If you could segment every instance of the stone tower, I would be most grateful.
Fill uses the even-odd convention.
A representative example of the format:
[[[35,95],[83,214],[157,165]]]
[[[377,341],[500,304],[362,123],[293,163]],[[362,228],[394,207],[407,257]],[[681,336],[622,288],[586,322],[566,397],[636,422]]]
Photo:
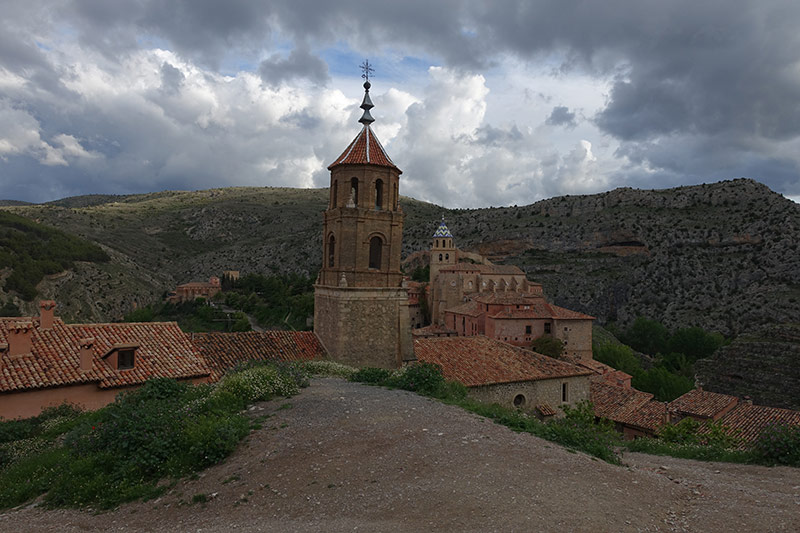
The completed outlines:
[[[345,150],[328,168],[331,173],[329,204],[323,219],[323,263],[315,289],[314,330],[332,358],[352,365],[397,368],[413,357],[407,290],[401,286],[400,260],[404,214],[399,205],[399,178],[401,171],[392,161],[371,129],[372,117],[369,110],[374,107],[369,96],[370,81],[364,82],[363,114],[359,121],[362,125],[360,132]]]
[[[432,238],[430,261],[430,274],[431,300],[433,304],[431,307],[431,322],[434,324],[440,323],[443,318],[441,309],[439,309],[442,295],[437,294],[439,288],[436,279],[441,268],[454,265],[458,263],[457,252],[453,242],[453,237],[444,220],[444,216]]]

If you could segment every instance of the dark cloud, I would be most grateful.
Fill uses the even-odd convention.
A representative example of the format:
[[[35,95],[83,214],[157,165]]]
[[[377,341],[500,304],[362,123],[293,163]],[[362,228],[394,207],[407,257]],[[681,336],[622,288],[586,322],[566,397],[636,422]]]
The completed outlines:
[[[575,120],[576,116],[574,112],[570,112],[569,108],[565,106],[554,106],[550,115],[545,122],[547,125],[558,126],[563,126],[569,128],[573,128],[577,125]]]
[[[259,67],[259,74],[265,83],[272,86],[278,86],[285,82],[300,79],[305,79],[319,85],[324,85],[329,79],[327,64],[318,57],[313,55],[306,48],[296,48],[285,58],[278,54],[272,55],[269,59],[262,61]]]

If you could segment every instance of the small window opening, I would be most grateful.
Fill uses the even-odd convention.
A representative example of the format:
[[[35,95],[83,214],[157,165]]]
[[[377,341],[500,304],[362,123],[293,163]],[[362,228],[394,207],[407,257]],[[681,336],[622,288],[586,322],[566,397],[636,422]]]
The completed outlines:
[[[382,209],[383,205],[383,182],[381,179],[377,179],[375,185],[375,208],[378,210]]]
[[[546,334],[550,334],[551,332],[551,324],[549,323],[545,323],[544,326],[544,331]]]
[[[513,406],[519,408],[524,406],[526,402],[526,397],[522,394],[516,394],[513,399]]]
[[[446,254],[445,255],[445,260],[449,261],[449,253],[448,253]]]
[[[562,383],[562,402],[568,402],[568,384],[566,383]]]
[[[328,267],[334,267],[335,255],[335,238],[332,234],[329,239],[328,254]]]
[[[369,268],[376,269],[381,269],[382,249],[382,241],[380,237],[376,236],[370,240],[369,261]]]
[[[336,180],[334,180],[332,188],[333,189],[332,193],[332,208],[334,208],[338,206],[338,184]]]
[[[117,366],[119,370],[123,370],[130,369],[134,368],[135,360],[135,350],[131,349],[126,349],[124,350],[119,350],[118,355]]]
[[[358,194],[358,178],[353,177],[351,180],[351,196],[356,206],[358,206],[359,201]]]
[[[532,326],[530,325],[526,325],[525,328],[525,333],[529,335],[532,333]]]
[[[440,262],[443,260],[443,255],[441,254],[439,254],[439,258],[438,258]]]

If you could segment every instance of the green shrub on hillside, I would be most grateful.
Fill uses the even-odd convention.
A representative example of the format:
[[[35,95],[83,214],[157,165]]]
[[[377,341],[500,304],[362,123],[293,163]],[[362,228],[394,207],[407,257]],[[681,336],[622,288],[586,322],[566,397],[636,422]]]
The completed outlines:
[[[533,341],[531,346],[532,350],[538,353],[549,356],[549,357],[558,358],[562,355],[563,349],[563,341],[550,335],[543,335]]]
[[[228,374],[218,384],[193,386],[167,379],[150,380],[137,390],[120,394],[115,402],[95,412],[80,413],[70,407],[62,407],[28,420],[0,422],[0,456],[6,461],[0,472],[0,508],[13,507],[44,493],[44,503],[51,506],[111,508],[123,502],[159,494],[164,488],[158,482],[164,478],[183,476],[221,461],[231,453],[251,428],[251,422],[241,411],[251,402],[295,394],[301,384],[292,376],[305,377],[301,372],[295,373],[271,365],[261,365]],[[35,448],[14,455],[13,448],[21,444]]]
[[[5,211],[0,211],[0,269],[10,267],[13,273],[5,280],[4,291],[16,291],[22,298],[29,301],[34,299],[37,293],[36,286],[46,275],[55,274],[74,267],[74,261],[106,262],[111,258],[98,246],[75,236]]]

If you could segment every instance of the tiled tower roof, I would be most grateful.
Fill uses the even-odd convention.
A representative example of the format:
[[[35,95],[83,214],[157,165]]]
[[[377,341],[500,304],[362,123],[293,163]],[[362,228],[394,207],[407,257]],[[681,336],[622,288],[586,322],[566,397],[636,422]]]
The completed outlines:
[[[443,217],[436,231],[433,236],[434,238],[443,237],[453,237],[444,220]]]
[[[359,121],[363,126],[360,132],[347,148],[328,168],[328,171],[339,165],[348,164],[370,164],[389,167],[399,170],[388,155],[375,135],[370,126],[374,119],[369,112],[374,106],[369,95],[370,84],[367,80],[364,84],[365,94],[361,106],[363,113]]]
[[[337,166],[345,164],[369,164],[389,167],[399,170],[388,155],[371,129],[369,124],[364,124],[362,129],[355,138],[345,150],[327,169],[330,170]]]

